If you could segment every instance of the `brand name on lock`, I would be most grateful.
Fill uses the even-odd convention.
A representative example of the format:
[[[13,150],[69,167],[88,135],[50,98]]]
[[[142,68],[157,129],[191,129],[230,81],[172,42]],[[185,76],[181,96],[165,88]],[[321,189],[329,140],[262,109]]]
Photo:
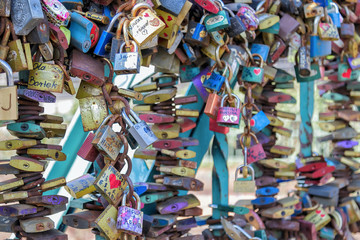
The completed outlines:
[[[223,21],[224,20],[224,16],[220,15],[218,15],[213,17],[212,17],[206,20],[206,24],[208,25],[212,25],[217,24]]]

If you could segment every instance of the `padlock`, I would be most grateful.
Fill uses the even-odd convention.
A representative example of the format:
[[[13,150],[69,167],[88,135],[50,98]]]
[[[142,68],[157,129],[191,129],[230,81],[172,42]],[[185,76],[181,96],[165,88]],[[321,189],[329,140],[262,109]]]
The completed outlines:
[[[284,41],[280,38],[279,37],[275,37],[275,39],[270,49],[268,60],[269,63],[272,64],[276,62],[280,57],[285,50],[286,50],[287,46]]]
[[[267,117],[263,111],[259,111],[258,113],[251,118],[250,123],[251,130],[255,133],[257,133],[261,131],[264,128],[270,124],[270,120]]]
[[[297,72],[301,75],[306,77],[310,76],[311,72],[311,62],[309,50],[308,50],[306,42],[306,36],[302,36],[301,42],[301,46],[298,51],[295,57],[295,64],[296,62],[295,68],[297,68]]]
[[[317,17],[323,15],[324,11],[324,8],[320,6],[316,3],[315,2],[311,2],[311,3],[304,4],[304,8],[303,6],[305,18],[312,18]]]
[[[130,109],[130,115],[129,117],[125,112],[125,108],[123,108],[122,111],[122,116],[125,122],[128,126],[129,128],[129,132],[135,139],[138,143],[140,147],[140,148],[144,149],[148,147],[150,145],[157,140],[156,136],[154,134],[146,123],[140,119],[134,111]],[[133,122],[130,118],[130,116],[135,120],[135,122]]]
[[[210,93],[206,102],[206,103],[205,107],[204,112],[209,118],[216,119],[218,113],[219,107],[220,107],[222,98],[215,92],[211,93]]]
[[[195,54],[194,50],[190,45],[185,42],[184,41],[182,45],[184,50],[187,57],[190,61],[191,62],[197,61],[196,60],[197,58]]]
[[[123,194],[122,204],[119,208],[118,210],[118,214],[116,226],[117,229],[129,234],[139,236],[142,234],[143,228],[143,213],[141,210],[141,202],[139,197],[137,193],[135,191],[133,194],[136,200],[137,207],[136,209],[126,206],[126,200],[127,194]]]
[[[133,18],[130,22],[128,31],[130,35],[133,39],[140,47],[150,40],[162,31],[165,27],[165,23],[158,18],[152,9],[151,6],[145,3],[140,3],[135,5],[132,9],[131,13]],[[146,10],[139,13],[140,9],[146,9]]]
[[[122,142],[118,136],[112,129],[112,124],[116,121],[118,116],[114,115],[110,114],[112,115],[109,115],[104,119],[99,127],[95,133],[94,140],[93,138],[92,143],[98,150],[101,153],[105,156],[108,157],[114,161],[116,160],[118,156],[123,145]]]
[[[45,17],[42,10],[41,4],[39,0],[17,0],[15,1],[11,1],[11,17],[12,23],[14,27],[15,34],[20,35],[28,35]]]
[[[94,50],[94,54],[103,57],[108,58],[110,57],[110,53],[107,49],[107,45],[109,44],[113,37],[115,37],[115,33],[112,33],[111,31],[114,25],[120,17],[124,17],[124,13],[120,12],[121,13],[117,13],[112,19],[106,30],[103,31]]]
[[[62,3],[57,0],[41,0],[41,2],[42,8],[47,17],[49,21],[50,22],[59,27],[62,26],[67,26],[69,22],[70,17],[70,13],[68,11],[63,5]]]
[[[99,59],[94,58],[76,49],[75,49],[71,52],[70,61],[70,73],[74,76],[79,77],[80,79],[92,84],[99,86],[102,86],[105,82],[104,70],[104,66],[103,62]]]
[[[15,33],[13,26],[11,23],[9,23],[12,37],[13,40],[8,43],[9,49],[6,61],[7,61],[10,66],[14,72],[18,72],[23,70],[27,70],[27,64],[25,55],[21,40],[19,39]]]
[[[226,62],[222,61],[224,68],[222,75],[219,74],[215,72],[214,71],[216,67],[216,70],[219,64],[214,64],[209,73],[207,73],[207,77],[205,79],[203,83],[203,86],[208,89],[218,92],[220,92],[221,89],[223,85],[226,80],[226,75],[228,71],[229,73],[229,65],[227,64],[223,64]]]
[[[257,29],[258,29],[259,24],[259,20],[256,14],[255,15],[255,10],[248,6],[245,5],[240,7],[236,15],[240,18],[248,31],[253,31]]]
[[[222,30],[227,28],[230,27],[230,20],[229,15],[227,11],[223,9],[223,5],[222,1],[217,1],[215,2],[219,3],[220,9],[218,13],[216,14],[211,14],[206,16],[204,20],[205,25],[207,32],[212,32]]]
[[[67,192],[73,197],[77,199],[78,198],[80,198],[85,195],[93,192],[96,191],[94,184],[95,180],[95,177],[89,174],[84,175],[77,178],[67,182],[65,187],[64,187]]]
[[[112,161],[111,163],[107,163],[95,180],[94,185],[96,189],[109,203],[111,205],[117,206],[121,202],[123,193],[128,185],[127,176],[126,174],[121,174],[119,169],[114,167],[117,161]],[[129,167],[127,173],[128,175],[131,170],[131,165],[130,167],[131,162],[129,160]],[[114,224],[116,224],[116,220],[115,222]]]
[[[263,58],[258,54],[252,54],[253,58],[256,57],[260,58],[260,60],[255,60],[254,58],[255,65],[257,61],[259,62],[258,66],[251,66],[251,61],[249,61],[247,65],[243,68],[243,71],[241,76],[241,80],[245,82],[249,82],[260,83],[263,81],[264,76],[264,72],[263,65],[264,65]]]
[[[246,156],[247,162],[247,164],[251,164],[251,163],[259,161],[266,158],[266,154],[265,153],[261,143],[260,144],[256,136],[256,135],[251,132],[250,131],[249,138],[255,139],[255,145],[254,143],[249,147],[250,148],[246,147],[247,151],[246,153],[247,157]],[[242,134],[239,139],[242,149],[245,149],[244,140],[245,135],[243,134]]]
[[[335,3],[331,2],[329,3],[330,5],[330,9],[328,9],[328,14],[331,18],[333,22],[334,25],[338,28],[342,27],[341,26],[342,18],[339,12],[339,8],[338,7]]]
[[[230,38],[231,37],[235,37],[239,35],[247,29],[243,22],[240,18],[239,16],[235,15],[233,11],[226,7],[223,8],[230,13],[230,25],[226,30]]]
[[[87,53],[93,45],[97,42],[98,38],[98,34],[99,30],[95,23],[92,22],[84,17],[80,14],[74,11],[71,15],[71,23],[69,29],[71,32],[71,45],[72,45],[76,48],[85,53]]]
[[[123,42],[124,44],[124,37],[121,37],[121,32],[123,29],[123,34],[124,36],[128,34],[127,31],[128,26],[129,22],[127,19],[127,18],[124,17],[119,21],[118,26],[116,31],[116,35],[112,38],[110,56],[110,61],[114,62],[116,54],[118,53],[122,44]],[[127,24],[124,24],[125,23]]]
[[[54,56],[54,49],[52,44],[50,41],[44,44],[39,44],[38,48],[43,58],[47,61],[53,60]]]
[[[55,43],[55,44],[59,44],[64,50],[68,49],[70,43],[71,33],[68,29],[62,26],[60,28],[56,26],[51,23],[47,23],[49,24],[50,32],[50,37],[51,41]]]
[[[50,32],[49,24],[47,18],[43,18],[45,19],[39,23],[27,36],[27,40],[32,44],[43,44],[49,42]]]
[[[200,45],[205,45],[205,46],[209,44],[209,36],[205,26],[203,23],[207,15],[206,14],[202,16],[199,23],[196,23],[196,26],[193,31],[191,37],[191,41],[194,42],[202,44]],[[188,31],[191,31],[192,27],[191,29],[190,27]]]
[[[225,107],[225,100],[229,100],[230,96],[226,93],[222,98],[220,106],[217,115],[217,123],[221,126],[231,127],[238,128],[240,127],[241,114],[240,109],[240,100],[238,96],[234,94],[230,94],[236,99],[236,107]]]
[[[34,62],[33,66],[33,70],[29,71],[28,88],[31,89],[43,91],[55,92],[62,93],[64,86],[64,81],[65,75],[62,68],[55,64],[42,63],[38,62]]]
[[[325,19],[326,18],[325,22],[321,22],[321,19],[318,26],[318,33],[321,40],[335,41],[339,39],[340,37],[337,28],[333,23],[331,18],[327,15],[326,15]]]
[[[281,18],[279,22],[279,36],[285,41],[289,40],[290,36],[294,33],[296,32],[300,25],[300,23],[294,18],[288,14],[284,14]]]
[[[331,41],[329,41],[321,40],[319,36],[318,35],[318,27],[320,19],[320,16],[316,16],[318,17],[315,17],[313,28],[313,32],[311,36],[310,37],[310,57],[314,58],[315,57],[319,57],[326,56],[331,54]]]
[[[251,166],[247,165],[242,165],[238,167],[237,168],[235,174],[234,188],[234,192],[239,193],[243,193],[245,192],[250,193],[255,192],[256,187],[255,182],[255,172],[253,168]],[[251,176],[244,178],[240,178],[238,177],[238,173],[242,168],[246,168],[250,169],[251,173]]]
[[[346,19],[341,23],[340,32],[342,38],[352,38],[354,35],[355,31],[355,27],[354,23],[350,22],[350,15],[349,10],[347,6],[345,6],[346,14]]]
[[[270,47],[264,44],[253,43],[251,49],[251,54],[259,54],[262,57],[263,61],[267,61],[270,50]],[[257,55],[255,55],[255,58],[253,59],[259,59]]]
[[[13,1],[9,0],[5,0],[0,2],[0,16],[3,17],[8,17],[10,16],[11,6],[11,2]]]
[[[118,52],[115,56],[114,67],[114,71],[117,75],[122,74],[134,74],[139,73],[140,69],[140,56],[138,50],[138,46],[135,41],[130,41],[130,45],[134,49],[130,52],[124,52],[125,46],[128,46],[128,43],[125,41],[120,47],[119,54]]]
[[[0,110],[0,119],[1,121],[6,120],[6,121],[11,120],[17,120],[18,118],[18,113],[17,92],[17,86],[14,86],[13,72],[9,64],[3,60],[0,59],[0,63],[1,69],[5,70],[7,81],[7,86],[9,87],[1,88],[0,89],[0,96],[1,102],[0,100],[1,105]]]

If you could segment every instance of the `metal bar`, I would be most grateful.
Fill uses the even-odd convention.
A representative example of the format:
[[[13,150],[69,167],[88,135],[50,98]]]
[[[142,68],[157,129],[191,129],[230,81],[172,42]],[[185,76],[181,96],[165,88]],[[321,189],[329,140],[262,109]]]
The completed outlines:
[[[300,111],[301,119],[300,132],[301,154],[304,157],[310,157],[312,154],[312,149],[313,131],[311,121],[314,109],[314,81],[309,82],[300,82]]]

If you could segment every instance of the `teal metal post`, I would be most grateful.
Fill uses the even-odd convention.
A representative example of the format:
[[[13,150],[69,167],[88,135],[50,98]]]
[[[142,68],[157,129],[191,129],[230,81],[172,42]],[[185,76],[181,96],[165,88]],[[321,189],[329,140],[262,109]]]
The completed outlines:
[[[312,154],[312,149],[313,131],[311,122],[313,114],[314,108],[314,81],[309,82],[300,82],[300,111],[301,119],[300,132],[301,154],[304,157],[310,157]]]

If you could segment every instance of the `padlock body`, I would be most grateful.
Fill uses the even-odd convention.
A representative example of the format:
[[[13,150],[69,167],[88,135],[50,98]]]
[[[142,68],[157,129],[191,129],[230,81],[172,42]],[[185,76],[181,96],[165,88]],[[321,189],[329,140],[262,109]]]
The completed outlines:
[[[207,78],[205,80],[203,84],[204,87],[215,91],[218,92],[220,92],[221,88],[225,81],[225,77],[217,73],[213,72],[212,72],[210,76]]]
[[[117,221],[116,228],[127,233],[129,233],[133,235],[138,235],[138,236],[142,234],[143,218],[143,214],[144,213],[139,210],[135,209],[125,206],[120,206],[118,210],[118,216]]]
[[[299,58],[299,62],[297,67],[300,75],[305,76],[309,76],[311,72],[311,61],[309,52],[306,46],[303,46],[299,48],[298,52]]]
[[[115,161],[120,152],[121,149],[123,144],[117,134],[113,131],[111,127],[106,125],[102,125],[97,131],[97,133],[94,138],[92,142],[93,145],[97,148],[99,152]]]
[[[88,97],[80,99],[79,98],[80,113],[84,131],[89,131],[98,129],[102,122],[108,114],[108,112],[106,102],[103,96],[101,95],[102,96]]]
[[[248,82],[261,83],[263,80],[264,74],[264,70],[263,68],[250,66],[251,67],[244,67],[241,78],[243,81]]]
[[[318,35],[313,35],[311,36],[310,37],[310,56],[311,58],[318,57],[326,56],[331,54],[331,41],[329,41],[321,40]]]
[[[33,70],[29,71],[28,89],[38,90],[42,91],[53,92],[62,93],[64,86],[64,78],[65,76],[63,71],[58,65],[54,64],[49,64],[45,63],[35,62],[33,65]]]
[[[208,34],[206,30],[206,29],[205,25],[198,23],[197,23],[196,27],[193,33],[191,38],[194,40],[202,42],[203,41],[204,41]]]
[[[135,139],[138,143],[141,149],[142,148],[143,149],[147,147],[157,140],[156,136],[155,135],[148,126],[145,121],[141,121],[141,122],[135,124],[131,127],[129,128],[129,132]]]
[[[240,110],[239,108],[229,107],[220,107],[218,111],[217,118],[217,122],[220,126],[224,126],[231,127],[239,128],[240,124],[241,115]]]
[[[234,192],[241,193],[246,193],[255,192],[256,187],[255,182],[255,180],[243,179],[236,179],[234,183]]]
[[[250,122],[251,129],[254,133],[258,133],[259,132],[264,128],[270,124],[270,121],[262,110],[252,117],[252,118]]]
[[[107,32],[108,31],[103,31],[100,37],[94,50],[94,54],[102,57],[109,58],[110,56],[110,52],[106,50],[106,45],[111,43],[112,39],[115,37],[115,33]]]
[[[117,74],[134,74],[139,73],[140,69],[140,57],[138,52],[126,52],[122,53],[115,54],[114,71]]]
[[[204,113],[208,116],[213,119],[216,119],[221,102],[221,98],[219,95],[215,93],[211,93],[208,98],[206,102],[205,109],[204,108]]]
[[[40,1],[36,0],[17,0],[15,1],[11,1],[11,20],[13,24],[16,35],[27,35],[44,19],[44,15],[42,9]]]
[[[263,147],[261,143],[258,143],[253,145],[248,149],[247,154],[247,163],[250,164],[266,158],[266,155],[264,151]]]
[[[218,14],[212,14],[207,16],[204,21],[206,29],[209,32],[218,31],[229,27],[230,25],[230,21],[228,12],[224,10],[222,10],[217,13]]]
[[[352,23],[344,23],[344,21],[341,25],[340,32],[341,30],[341,37],[344,38],[350,38],[354,36],[355,30],[355,25]]]

